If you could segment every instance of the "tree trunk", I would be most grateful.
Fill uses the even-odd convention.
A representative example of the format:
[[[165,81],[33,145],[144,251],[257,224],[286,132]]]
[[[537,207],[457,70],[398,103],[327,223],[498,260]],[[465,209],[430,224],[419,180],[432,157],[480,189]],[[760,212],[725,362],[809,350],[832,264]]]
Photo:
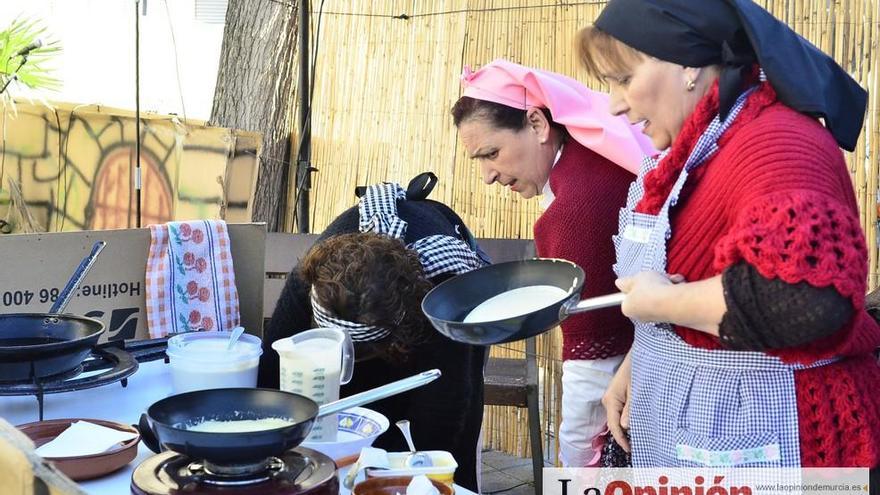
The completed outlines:
[[[220,126],[261,132],[263,136],[259,173],[253,207],[253,220],[266,222],[269,231],[277,231],[282,224],[286,188],[283,182],[288,165],[290,144],[292,109],[294,105],[293,85],[294,77],[294,54],[297,38],[297,0],[229,0],[210,124]]]

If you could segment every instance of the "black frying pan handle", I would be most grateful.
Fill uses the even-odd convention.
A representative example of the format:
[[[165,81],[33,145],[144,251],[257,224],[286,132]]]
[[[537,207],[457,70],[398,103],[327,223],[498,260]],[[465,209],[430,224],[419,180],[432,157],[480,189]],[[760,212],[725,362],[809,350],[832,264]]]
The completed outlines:
[[[148,448],[157,454],[162,452],[159,442],[152,429],[150,426],[146,413],[142,413],[138,425],[135,426],[140,432],[141,439]]]
[[[71,277],[54,302],[49,311],[52,314],[59,314],[63,313],[66,307],[74,295],[77,288],[85,277],[99,255],[106,245],[106,241],[97,241],[94,244],[90,253],[80,263]]]

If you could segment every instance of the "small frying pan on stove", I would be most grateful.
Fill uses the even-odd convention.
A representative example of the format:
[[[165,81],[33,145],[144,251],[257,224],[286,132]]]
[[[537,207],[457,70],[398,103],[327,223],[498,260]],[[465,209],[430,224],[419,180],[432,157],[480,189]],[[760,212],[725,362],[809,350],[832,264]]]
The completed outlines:
[[[138,427],[143,441],[153,451],[171,450],[189,457],[218,465],[238,465],[259,463],[269,457],[278,457],[288,450],[298,446],[310,433],[314,421],[318,418],[404,392],[427,384],[440,377],[441,371],[434,369],[318,407],[313,400],[299,394],[273,389],[245,388],[228,388],[200,390],[171,396],[152,404],[141,417]],[[219,421],[257,420],[267,418],[283,418],[291,421],[290,426],[249,432],[213,432],[193,431],[186,428],[207,420]]]
[[[104,324],[98,320],[63,313],[79,285],[107,243],[99,241],[94,244],[90,254],[83,259],[47,313],[24,313],[0,315],[0,381],[12,381],[33,380],[73,370],[87,357],[105,330]]]
[[[488,345],[515,341],[533,337],[549,330],[556,326],[570,315],[620,305],[624,298],[624,294],[618,293],[580,300],[580,294],[585,282],[584,272],[578,265],[566,260],[537,258],[490,265],[449,279],[434,287],[423,299],[422,310],[436,329],[442,334],[455,341],[477,345]],[[505,292],[532,286],[550,286],[562,289],[565,294],[537,309],[494,320],[465,323],[465,317],[480,304]]]

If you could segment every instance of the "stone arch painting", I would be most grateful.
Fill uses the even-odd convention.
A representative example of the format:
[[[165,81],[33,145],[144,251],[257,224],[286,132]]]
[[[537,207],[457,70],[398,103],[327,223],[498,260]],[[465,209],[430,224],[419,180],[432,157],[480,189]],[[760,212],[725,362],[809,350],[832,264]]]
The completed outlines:
[[[16,115],[0,117],[0,190],[0,220],[10,220],[13,233],[24,231],[18,223],[24,210],[33,218],[38,230],[47,231],[129,228],[137,226],[134,181],[134,150],[137,125],[131,112],[92,105],[57,104],[51,107],[21,103]],[[207,126],[200,122],[181,123],[176,116],[149,114],[141,117],[141,175],[142,183],[141,226],[177,220],[225,218],[228,222],[249,222],[258,168],[258,159],[261,136],[257,133]],[[13,210],[10,179],[19,186],[24,205]]]
[[[126,228],[131,225],[133,217],[136,213],[136,193],[132,179],[136,149],[129,145],[122,145],[105,153],[98,168],[86,214],[89,229],[103,229]],[[168,179],[150,152],[142,153],[141,162],[142,200],[141,225],[164,223],[172,219],[173,203],[172,191]]]

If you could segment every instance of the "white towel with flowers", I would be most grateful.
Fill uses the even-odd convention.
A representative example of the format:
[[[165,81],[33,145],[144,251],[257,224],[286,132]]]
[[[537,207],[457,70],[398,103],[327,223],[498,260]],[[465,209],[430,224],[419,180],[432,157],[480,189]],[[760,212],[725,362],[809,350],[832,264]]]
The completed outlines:
[[[240,319],[239,299],[236,287],[228,233],[225,221],[201,220],[199,221],[171,222],[163,225],[150,225],[151,243],[146,268],[146,302],[149,333],[154,338],[185,331],[208,330],[228,331],[239,325]]]

